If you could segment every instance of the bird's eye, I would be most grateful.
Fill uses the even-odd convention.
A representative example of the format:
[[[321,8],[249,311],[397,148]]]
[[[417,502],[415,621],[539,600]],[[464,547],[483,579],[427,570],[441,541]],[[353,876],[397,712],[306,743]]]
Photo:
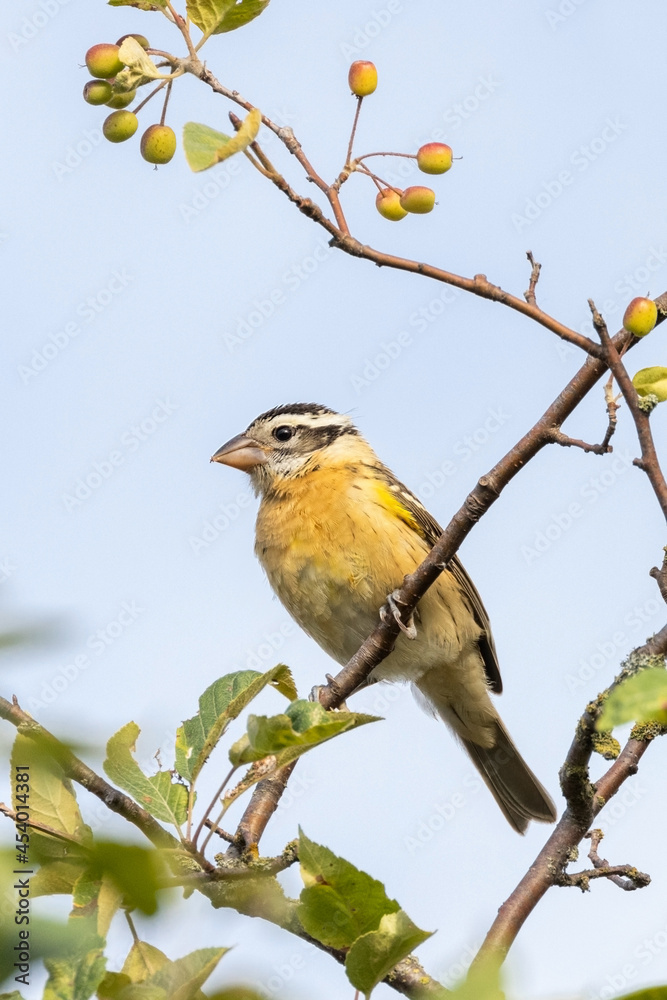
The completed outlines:
[[[282,425],[273,430],[273,435],[276,440],[283,442],[285,442],[292,438],[294,434],[294,429],[286,425]]]

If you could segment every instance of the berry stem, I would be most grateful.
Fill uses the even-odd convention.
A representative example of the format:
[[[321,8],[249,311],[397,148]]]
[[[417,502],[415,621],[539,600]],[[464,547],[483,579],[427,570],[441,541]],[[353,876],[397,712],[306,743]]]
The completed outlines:
[[[135,108],[133,113],[136,115],[157,93],[167,85],[167,81],[163,81]],[[171,85],[171,80],[168,84]]]
[[[160,120],[160,125],[164,125],[166,114],[168,104],[171,92],[172,85],[172,81],[170,80],[167,85],[164,103]]]
[[[359,118],[363,97],[357,97],[357,104],[354,118],[350,137],[346,157],[345,165],[349,166],[352,156],[352,149]]]
[[[394,152],[373,152],[375,153],[365,154],[361,157],[357,157],[357,164],[368,158],[375,156],[392,156],[412,159],[416,160],[417,158],[416,154],[410,154]]]

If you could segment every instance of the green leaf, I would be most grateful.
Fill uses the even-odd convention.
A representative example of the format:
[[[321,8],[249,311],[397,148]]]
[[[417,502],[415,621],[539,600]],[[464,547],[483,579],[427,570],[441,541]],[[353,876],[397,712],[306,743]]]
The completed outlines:
[[[363,993],[366,998],[370,996],[373,989],[382,981],[395,965],[412,952],[418,945],[431,936],[431,932],[422,931],[414,924],[402,909],[395,913],[389,913],[382,917],[378,929],[364,934],[355,941],[346,957],[345,966],[348,977],[352,985]]]
[[[77,880],[85,870],[85,861],[81,859],[64,859],[43,864],[39,871],[31,878],[30,887],[31,896],[34,897],[59,894],[71,895]]]
[[[114,92],[128,92],[135,89],[152,80],[160,80],[169,79],[170,74],[162,74],[157,68],[155,64],[135,38],[130,36],[122,42],[118,55],[120,60],[125,64],[125,68],[118,73],[114,80]]]
[[[646,396],[650,394],[655,394],[660,402],[667,401],[667,368],[657,366],[643,369],[637,372],[634,376],[632,380],[634,386],[640,396]]]
[[[207,169],[237,153],[246,149],[256,139],[261,121],[261,112],[255,107],[247,115],[238,131],[232,138],[205,125],[188,121],[183,128],[183,146],[187,161],[192,171],[199,172]]]
[[[156,892],[159,886],[159,877],[162,872],[158,852],[153,848],[148,849],[135,845],[129,845],[112,842],[96,841],[91,849],[90,874],[93,879],[96,875],[100,880],[107,875],[122,894],[126,905],[140,909],[143,913],[152,914],[157,910]]]
[[[143,982],[169,962],[168,958],[162,951],[146,942],[136,941],[128,954],[121,971],[134,983]]]
[[[663,724],[667,724],[667,671],[660,667],[652,667],[630,677],[620,683],[611,693],[604,704],[603,710],[596,722],[596,729],[600,731],[608,731],[619,725],[631,721],[641,723],[653,721]]]
[[[241,671],[224,676],[209,686],[199,699],[199,709],[197,715],[183,722],[177,733],[175,768],[181,776],[194,783],[204,764],[229,725],[267,685],[273,686],[289,700],[296,699],[297,693],[289,667],[281,664],[264,673],[251,670]]]
[[[301,892],[298,914],[303,926],[310,935],[325,945],[339,949],[351,946],[357,938],[379,927],[384,916],[400,912],[399,904],[387,896],[383,884],[336,855],[327,848],[310,841],[300,829],[299,834],[299,856],[305,888]]]
[[[193,952],[183,958],[165,963],[161,968],[144,981],[144,985],[165,990],[170,1000],[194,1000],[202,986],[214,970],[223,956],[230,949],[224,948],[204,948]]]
[[[49,974],[42,1000],[88,1000],[96,991],[105,974],[104,940],[98,938],[95,943],[84,951],[75,951],[66,956],[55,959],[45,959],[44,963]],[[87,940],[85,945],[91,945],[91,941]]]
[[[29,778],[29,792],[24,791],[21,784],[12,781],[12,803],[20,818],[26,809],[32,822],[41,823],[83,845],[91,840],[91,832],[84,822],[79,809],[72,784],[58,764],[42,745],[19,733],[14,740],[11,756],[11,774],[16,775],[16,769],[28,768]],[[71,852],[71,843],[31,829],[29,833],[30,839],[30,855],[33,860],[41,861],[45,858],[60,857]]]
[[[245,764],[272,755],[276,758],[275,766],[280,768],[314,747],[336,736],[370,722],[379,721],[376,716],[341,711],[327,712],[319,702],[298,700],[291,703],[284,714],[270,717],[249,715],[247,734],[233,745],[229,753],[230,761],[236,765]]]
[[[102,766],[111,780],[133,796],[138,803],[159,820],[173,823],[177,827],[184,822],[187,815],[188,790],[180,783],[173,783],[170,772],[161,772],[149,778],[141,770],[132,755],[140,730],[136,723],[130,722],[110,738],[107,744],[107,757]]]
[[[105,874],[100,878],[98,871],[94,869],[88,869],[80,875],[72,889],[73,908],[69,918],[76,920],[84,919],[91,921],[94,931],[101,938],[106,938],[111,921],[123,902],[123,893],[114,880]]]
[[[187,0],[186,8],[189,17],[206,36],[235,30],[245,25],[260,15],[268,7],[269,0]]]

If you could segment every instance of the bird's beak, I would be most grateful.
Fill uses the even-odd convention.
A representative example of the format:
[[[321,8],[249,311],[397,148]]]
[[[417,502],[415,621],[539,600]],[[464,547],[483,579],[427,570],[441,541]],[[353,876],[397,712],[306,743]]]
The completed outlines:
[[[241,434],[234,437],[222,446],[211,458],[211,462],[218,462],[243,471],[249,472],[259,465],[265,464],[268,460],[268,455],[255,440]]]

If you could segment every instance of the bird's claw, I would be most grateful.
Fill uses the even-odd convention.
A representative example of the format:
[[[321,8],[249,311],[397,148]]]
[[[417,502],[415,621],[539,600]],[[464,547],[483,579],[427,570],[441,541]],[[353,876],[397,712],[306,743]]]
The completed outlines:
[[[332,675],[327,673],[325,676],[328,683],[327,685],[316,685],[312,688],[308,698],[309,701],[315,702],[319,702],[320,700],[319,696],[320,692],[331,686],[335,679]],[[349,711],[349,710],[345,702],[343,702],[334,710],[343,711]]]
[[[417,638],[417,631],[414,619],[414,614],[410,613],[407,623],[404,623],[398,604],[398,597],[399,591],[396,590],[387,596],[387,604],[390,610],[391,615],[398,625],[400,629],[409,639],[413,640]],[[380,616],[383,622],[387,620],[387,612],[384,606],[380,611]]]

